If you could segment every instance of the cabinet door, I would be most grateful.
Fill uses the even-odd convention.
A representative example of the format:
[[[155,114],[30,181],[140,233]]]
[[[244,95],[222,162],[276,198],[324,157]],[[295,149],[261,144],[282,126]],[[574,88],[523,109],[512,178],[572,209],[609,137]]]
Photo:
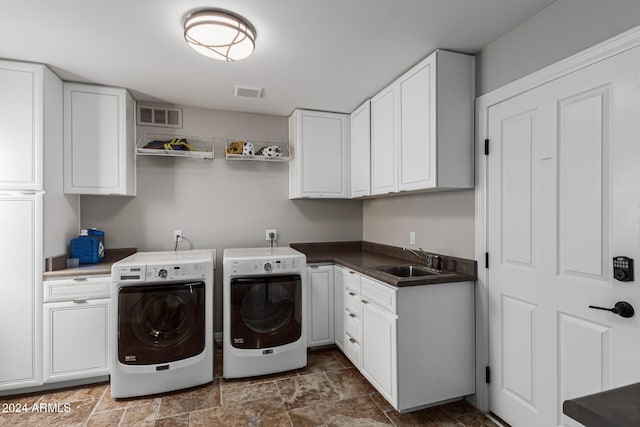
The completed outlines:
[[[135,179],[135,172],[131,166],[134,158],[133,101],[125,89],[104,87],[71,83],[64,83],[64,124],[65,178],[64,185],[65,193],[84,194],[102,194],[135,195],[135,188],[132,184]]]
[[[308,267],[309,293],[308,316],[308,339],[307,346],[309,347],[334,344],[334,280],[333,265],[327,266],[312,266]]]
[[[344,349],[343,344],[345,330],[344,327],[344,292],[346,279],[349,274],[347,270],[336,265],[334,268],[334,330],[335,344],[342,350]]]
[[[42,288],[42,195],[26,196],[0,194],[0,234],[2,238],[0,245],[0,269],[2,273],[0,284],[0,390],[13,389],[39,385],[41,378],[41,337],[42,329],[41,312]]]
[[[0,189],[17,190],[42,190],[42,184],[43,99],[43,67],[38,65],[16,63],[9,61],[0,61],[0,119]]]
[[[110,299],[82,300],[44,304],[44,359],[45,363],[44,382],[53,382],[100,376],[109,374],[109,327]]]
[[[344,114],[318,112],[303,110],[297,110],[291,118],[295,120],[294,149],[293,163],[290,167],[291,179],[296,180],[292,185],[291,198],[310,197],[348,198],[349,194],[349,183],[350,179],[348,171],[349,116]]]
[[[370,195],[371,178],[370,173],[370,147],[371,143],[370,114],[370,101],[368,100],[351,114],[351,138],[350,142],[351,148],[351,197],[360,197]]]
[[[377,388],[379,392],[393,404],[396,404],[397,395],[396,340],[396,320],[395,316],[380,309],[369,303],[362,302],[362,364],[361,369],[364,376]]]
[[[371,101],[371,194],[374,195],[394,192],[398,191],[397,162],[397,126],[399,119],[399,110],[396,98],[396,86],[392,85],[379,93]]]
[[[400,123],[399,190],[411,190],[431,188],[436,186],[436,154],[435,73],[435,54],[412,69],[399,79],[400,89],[401,119]]]

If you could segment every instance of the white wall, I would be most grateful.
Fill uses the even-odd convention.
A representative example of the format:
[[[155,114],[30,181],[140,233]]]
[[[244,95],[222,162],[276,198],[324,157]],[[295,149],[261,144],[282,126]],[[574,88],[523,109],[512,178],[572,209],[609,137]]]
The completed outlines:
[[[640,0],[559,0],[543,11],[485,47],[477,57],[476,93],[480,95],[497,88],[598,43],[640,24]],[[365,240],[399,246],[409,246],[409,231],[416,231],[416,247],[420,246],[427,250],[470,258],[474,257],[474,231],[474,191],[457,191],[444,193],[436,193],[367,200],[363,202],[363,235]]]
[[[215,158],[211,160],[137,156],[137,197],[81,196],[81,223],[83,227],[95,227],[106,232],[106,248],[135,247],[142,251],[174,250],[173,229],[182,229],[185,239],[178,249],[199,248],[214,248],[218,250],[218,259],[216,305],[220,320],[221,259],[223,248],[266,246],[265,228],[278,228],[280,246],[295,242],[353,240],[362,240],[362,201],[310,200],[288,201],[288,163],[225,160],[223,144],[215,144]],[[173,132],[195,135],[210,135],[222,137],[242,137],[258,140],[288,140],[288,117],[231,112],[184,107],[184,128]],[[138,135],[145,131],[159,132],[168,129],[138,127]]]

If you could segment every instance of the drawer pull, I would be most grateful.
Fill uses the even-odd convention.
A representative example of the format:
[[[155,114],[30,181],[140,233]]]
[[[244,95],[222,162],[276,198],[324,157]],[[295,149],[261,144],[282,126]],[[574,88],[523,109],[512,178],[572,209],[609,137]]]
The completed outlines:
[[[361,302],[365,304],[369,304],[370,303],[366,300],[362,299]]]
[[[352,296],[356,296],[356,294],[352,292],[348,292],[349,295]]]
[[[355,272],[350,270],[349,269],[349,274],[355,274]]]
[[[87,281],[89,280],[85,277],[75,277],[77,278],[73,278],[73,281],[79,282],[82,281]]]
[[[348,314],[351,318],[355,318],[356,316],[356,315],[352,313],[348,313]]]
[[[350,337],[349,336],[349,341],[353,344],[357,343],[357,341]]]
[[[73,302],[77,304],[87,303],[87,299],[74,299]]]

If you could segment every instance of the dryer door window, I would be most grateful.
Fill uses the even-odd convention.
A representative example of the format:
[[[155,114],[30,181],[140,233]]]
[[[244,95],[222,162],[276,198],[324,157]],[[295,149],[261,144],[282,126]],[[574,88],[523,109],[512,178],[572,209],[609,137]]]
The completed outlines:
[[[244,349],[255,349],[279,346],[294,342],[300,339],[302,330],[301,323],[302,304],[301,291],[301,279],[299,275],[290,275],[286,276],[274,276],[250,278],[231,278],[231,342],[234,347]]]
[[[136,286],[121,288],[118,295],[118,358],[121,363],[133,365],[141,365],[165,363],[183,359],[200,354],[205,348],[205,290],[203,282],[166,285]]]

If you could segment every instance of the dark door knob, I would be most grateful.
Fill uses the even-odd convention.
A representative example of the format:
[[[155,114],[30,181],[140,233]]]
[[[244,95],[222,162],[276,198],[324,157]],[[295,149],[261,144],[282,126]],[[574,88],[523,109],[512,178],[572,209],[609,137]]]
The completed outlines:
[[[590,305],[589,304],[589,308],[597,309],[601,310],[610,311],[613,313],[625,318],[629,318],[633,316],[635,312],[633,307],[628,302],[620,301],[615,304],[613,308],[608,308]]]

